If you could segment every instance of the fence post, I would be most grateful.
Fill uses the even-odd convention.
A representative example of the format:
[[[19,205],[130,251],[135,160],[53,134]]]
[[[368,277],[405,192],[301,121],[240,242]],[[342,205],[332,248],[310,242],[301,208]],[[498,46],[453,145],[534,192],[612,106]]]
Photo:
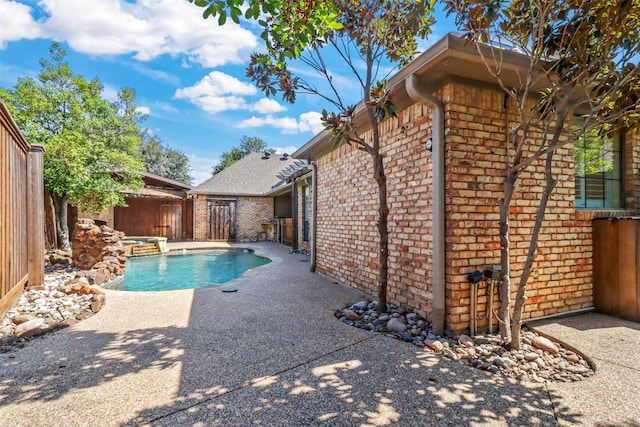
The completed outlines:
[[[45,252],[44,217],[44,195],[43,162],[44,147],[36,144],[31,144],[29,151],[27,177],[28,181],[27,194],[27,240],[28,262],[28,286],[31,288],[41,288],[44,283],[44,256]]]

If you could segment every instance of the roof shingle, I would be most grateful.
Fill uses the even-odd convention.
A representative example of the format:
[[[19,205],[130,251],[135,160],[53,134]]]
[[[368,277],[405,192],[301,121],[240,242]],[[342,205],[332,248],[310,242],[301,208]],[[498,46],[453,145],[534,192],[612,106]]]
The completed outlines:
[[[190,193],[197,194],[234,196],[262,196],[286,184],[286,181],[276,176],[287,167],[303,161],[279,154],[272,154],[268,157],[263,153],[250,153],[240,160],[191,190]]]

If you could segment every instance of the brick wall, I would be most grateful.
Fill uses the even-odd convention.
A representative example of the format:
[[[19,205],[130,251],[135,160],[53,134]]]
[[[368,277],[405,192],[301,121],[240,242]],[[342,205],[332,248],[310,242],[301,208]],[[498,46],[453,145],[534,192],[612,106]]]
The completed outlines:
[[[236,221],[237,239],[242,240],[246,239],[251,240],[257,240],[258,234],[264,230],[261,224],[270,222],[273,218],[274,210],[274,202],[272,197],[237,197],[238,201],[236,215]]]
[[[273,217],[273,198],[269,197],[234,197],[236,204],[236,240],[257,240],[259,232],[264,231],[261,224],[269,222]],[[207,235],[209,220],[208,202],[206,198],[214,196],[200,195],[196,195],[194,202],[194,213],[195,221],[194,240],[207,240]]]
[[[625,195],[627,204],[627,208],[636,212],[640,210],[640,181],[638,178],[638,171],[640,171],[640,130],[625,134],[624,139],[626,147],[625,154],[626,175],[625,190]]]
[[[466,274],[470,271],[500,265],[499,226],[499,212],[498,203],[503,194],[506,156],[505,143],[514,111],[505,112],[503,93],[451,84],[448,88],[447,141],[447,217],[446,221],[447,249],[446,272],[447,328],[454,331],[466,328],[469,323],[470,294]],[[590,221],[577,219],[574,204],[573,151],[570,145],[556,151],[553,171],[558,183],[548,203],[545,219],[539,240],[537,255],[527,289],[528,300],[523,313],[524,318],[537,317],[592,306],[592,253]],[[514,297],[526,258],[531,234],[544,184],[544,163],[540,161],[521,174],[518,188],[511,203],[510,220],[512,287]],[[486,288],[481,287],[478,312],[485,313],[487,300]],[[496,289],[493,308],[498,308],[498,293]]]
[[[385,139],[383,151],[386,155],[385,166],[388,179],[389,229],[389,301],[411,307],[424,315],[429,315],[431,311],[431,188],[431,157],[423,143],[429,131],[430,122],[422,106],[413,106],[399,114],[399,120],[389,120],[382,124],[382,133]],[[369,155],[346,145],[335,150],[318,160],[317,263],[318,271],[372,295],[376,294],[378,274],[378,234],[376,225],[378,201],[377,184],[373,178],[372,159]]]
[[[469,327],[470,290],[465,276],[472,270],[499,265],[498,201],[502,197],[506,156],[505,145],[508,119],[504,110],[504,93],[451,83],[435,94],[445,103],[446,117],[446,330],[459,331]],[[431,312],[432,226],[431,155],[424,147],[424,141],[431,134],[429,111],[424,105],[414,105],[399,113],[399,119],[385,121],[381,126],[388,184],[389,222],[389,300],[409,307],[428,317]],[[371,156],[345,145],[318,159],[318,192],[317,257],[318,271],[372,295],[376,294],[378,261],[377,256],[377,186],[372,177]],[[524,310],[524,319],[589,307],[593,304],[591,219],[602,212],[576,211],[574,203],[573,150],[570,144],[556,152],[553,171],[558,183],[549,202],[532,274],[527,289],[528,300]],[[525,259],[544,180],[544,168],[541,161],[522,175],[511,205],[512,285],[514,298]],[[638,192],[633,171],[639,169],[638,135],[627,137],[627,207],[637,207]],[[485,313],[487,301],[486,289],[481,287],[478,312]],[[498,293],[496,288],[494,306],[498,308]]]
[[[207,239],[208,221],[208,212],[207,195],[195,195],[193,207],[194,211],[194,240],[199,241],[203,241]]]

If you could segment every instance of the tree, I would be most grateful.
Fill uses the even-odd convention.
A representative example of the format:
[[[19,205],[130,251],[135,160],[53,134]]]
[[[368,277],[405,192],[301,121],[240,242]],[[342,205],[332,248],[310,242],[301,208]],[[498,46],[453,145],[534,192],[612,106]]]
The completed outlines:
[[[102,97],[103,86],[98,79],[88,81],[73,72],[64,60],[66,53],[55,41],[50,48],[51,60],[42,59],[40,72],[37,81],[31,78],[20,78],[13,90],[3,90],[1,96],[6,99],[8,107],[27,140],[44,145],[46,149],[44,157],[44,174],[45,186],[51,195],[55,207],[58,247],[70,251],[69,234],[67,223],[67,207],[69,203],[90,212],[98,212],[110,205],[125,205],[122,191],[128,188],[137,189],[143,184],[139,173],[143,164],[133,156],[141,139],[138,123],[145,117],[137,112],[134,101],[135,91],[126,88],[119,92],[117,101],[111,103]]]
[[[265,141],[258,137],[250,137],[243,135],[241,139],[240,147],[233,147],[228,151],[222,153],[220,162],[213,167],[213,174],[216,174],[235,163],[250,153],[267,151],[273,154],[275,150],[267,147],[267,145]]]
[[[547,205],[556,183],[552,169],[556,150],[585,136],[591,138],[595,134],[604,135],[626,128],[637,127],[640,114],[640,73],[638,65],[634,63],[640,53],[640,4],[639,0],[621,1],[596,0],[587,2],[527,0],[447,0],[447,10],[456,15],[457,23],[466,30],[469,41],[475,43],[488,69],[500,84],[517,113],[510,130],[503,198],[499,201],[502,286],[500,290],[500,333],[504,342],[519,349],[523,307]],[[540,165],[544,167],[543,191],[539,204],[525,262],[518,279],[511,267],[510,222],[510,206],[520,178],[524,172]],[[526,70],[520,74],[520,84],[508,83],[500,52],[510,48],[522,51],[527,58]],[[593,164],[594,150],[600,151],[602,146],[593,142],[586,144],[586,150],[578,155],[583,167],[604,168],[603,164]],[[518,280],[515,302],[511,301],[511,284],[514,279]]]
[[[189,174],[190,169],[187,156],[182,152],[163,145],[161,138],[144,131],[142,134],[142,142],[138,148],[137,156],[142,162],[147,171],[156,175],[175,180],[187,184],[191,184],[192,180]]]
[[[379,124],[387,117],[395,117],[395,111],[386,86],[386,75],[379,76],[380,67],[388,62],[404,66],[416,55],[417,39],[429,35],[432,22],[433,2],[414,1],[372,0],[296,1],[288,0],[250,1],[245,17],[257,17],[260,8],[267,16],[259,21],[263,29],[262,37],[266,45],[266,53],[252,55],[247,74],[266,95],[274,95],[281,91],[284,101],[295,102],[296,94],[303,93],[316,95],[331,103],[337,112],[323,111],[323,122],[332,132],[334,145],[349,144],[371,156],[373,175],[378,191],[378,211],[377,230],[379,235],[378,278],[377,291],[379,312],[387,311],[388,257],[388,225],[387,182],[384,166],[384,158],[380,149]],[[356,108],[335,86],[332,74],[324,57],[326,47],[334,50],[358,83],[363,103]],[[195,0],[196,4],[205,8],[205,16],[217,16],[224,22],[227,12],[236,20],[238,11],[232,6],[225,10],[225,2],[208,0]],[[322,90],[313,82],[291,74],[287,66],[296,60],[308,66],[328,85],[329,90]],[[363,108],[370,130],[370,138],[355,123],[356,112]]]

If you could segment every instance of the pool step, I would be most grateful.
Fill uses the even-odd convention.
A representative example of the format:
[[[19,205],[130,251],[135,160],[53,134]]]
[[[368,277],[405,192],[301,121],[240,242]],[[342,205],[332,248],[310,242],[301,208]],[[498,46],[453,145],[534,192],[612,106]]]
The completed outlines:
[[[162,255],[160,250],[155,243],[145,243],[143,244],[137,244],[132,246],[130,256],[141,256]]]

